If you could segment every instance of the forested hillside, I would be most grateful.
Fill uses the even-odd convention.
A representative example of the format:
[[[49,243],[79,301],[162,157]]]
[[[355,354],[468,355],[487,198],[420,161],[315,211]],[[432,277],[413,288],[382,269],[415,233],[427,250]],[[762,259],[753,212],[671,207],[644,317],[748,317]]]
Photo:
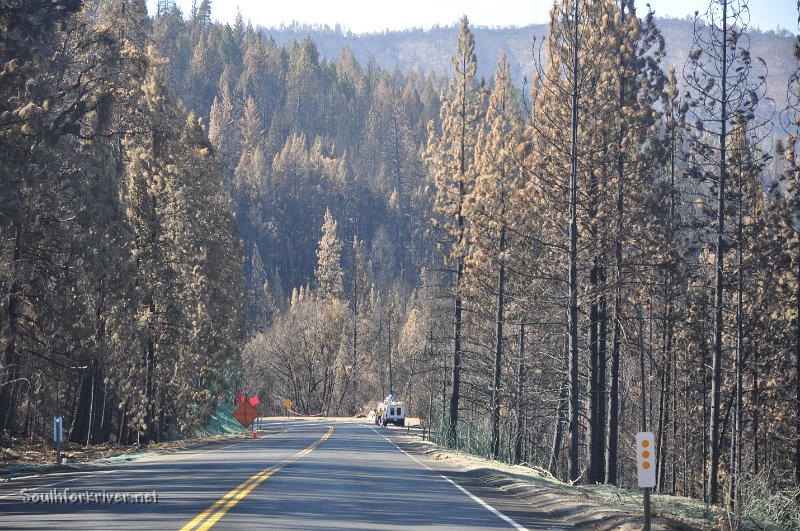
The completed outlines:
[[[420,194],[425,170],[418,158],[418,147],[425,141],[427,121],[438,115],[438,83],[417,73],[389,72],[373,66],[363,70],[346,47],[335,60],[323,59],[311,38],[282,47],[241,23],[231,28],[214,25],[199,14],[184,22],[175,10],[154,21],[155,42],[160,43],[163,55],[171,60],[166,70],[179,96],[208,120],[210,138],[218,147],[245,244],[245,255],[250,258],[245,268],[251,293],[265,290],[264,281],[276,299],[283,299],[292,289],[312,281],[317,260],[315,254],[326,208],[339,223],[339,236],[351,245],[354,238],[370,243],[367,251],[374,265],[374,274],[385,280],[393,279],[401,269],[412,267],[414,249],[410,245],[414,215],[423,213],[428,201]]]
[[[230,26],[211,21],[209,0],[185,14],[165,0],[149,21],[140,0],[59,3],[5,3],[1,18],[4,61],[0,126],[4,175],[0,277],[4,433],[26,433],[58,412],[66,414],[75,440],[150,439],[199,426],[230,389],[260,396],[264,413],[282,411],[287,397],[302,414],[356,415],[391,392],[428,423],[440,443],[497,459],[538,466],[565,480],[633,486],[635,432],[656,433],[657,491],[697,497],[788,526],[796,504],[760,503],[767,495],[793,501],[800,482],[800,166],[798,162],[800,46],[794,38],[750,32],[743,0],[712,0],[695,21],[659,21],[629,0],[557,0],[539,55],[531,51],[529,29],[474,30],[465,16],[454,28],[356,37],[336,31],[294,39],[238,21]]]
[[[252,339],[244,352],[246,384],[275,403],[289,395],[303,412],[352,413],[391,390],[422,415],[432,398],[444,442],[492,456],[537,463],[569,478],[627,483],[633,470],[622,456],[644,423],[659,435],[659,489],[720,499],[730,477],[794,468],[797,429],[788,419],[796,418],[797,264],[795,174],[765,138],[773,134],[758,102],[785,89],[789,72],[778,82],[749,51],[747,33],[736,37],[737,56],[715,50],[714,32],[700,22],[675,73],[668,67],[665,41],[656,21],[602,2],[591,8],[579,3],[578,32],[588,32],[579,56],[598,58],[578,69],[581,90],[572,94],[570,35],[574,3],[562,5],[541,56],[500,62],[494,83],[481,83],[472,30],[463,22],[450,72],[386,68],[371,60],[359,63],[348,46],[322,54],[312,39],[288,40],[284,46],[240,21],[231,28],[212,24],[201,8],[185,21],[171,11],[154,22],[177,94],[209,119],[210,136],[219,148],[245,244],[248,303]],[[530,81],[531,99],[523,98],[511,66],[516,64]],[[730,62],[727,80],[712,79],[717,60]],[[578,128],[570,134],[573,101],[578,101]],[[789,38],[772,36],[787,46],[777,57],[791,54]],[[579,21],[604,20],[602,32]],[[720,131],[718,112],[723,112],[730,129]],[[420,57],[441,56],[425,48]]]
[[[441,79],[415,71],[386,70],[373,64],[360,65],[346,46],[333,60],[322,57],[310,37],[281,46],[240,21],[231,28],[210,22],[206,2],[185,20],[177,10],[169,9],[153,21],[154,40],[168,61],[167,74],[180,98],[208,120],[210,139],[218,149],[244,247],[246,303],[251,341],[244,354],[245,385],[274,407],[290,396],[301,411],[351,414],[392,390],[408,393],[412,374],[422,368],[404,366],[390,375],[387,357],[402,339],[412,297],[416,297],[422,269],[431,269],[431,248],[424,231],[430,210],[430,188],[419,152],[427,140],[427,122],[438,119]],[[425,349],[410,336],[406,348]]]

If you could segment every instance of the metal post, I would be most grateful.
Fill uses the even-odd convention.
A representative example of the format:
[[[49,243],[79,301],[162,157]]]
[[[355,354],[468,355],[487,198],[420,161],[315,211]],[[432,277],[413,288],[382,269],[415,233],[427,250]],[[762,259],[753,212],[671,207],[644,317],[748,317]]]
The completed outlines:
[[[431,432],[433,420],[433,415],[432,411],[433,405],[432,401],[433,391],[432,386],[429,391],[429,397],[428,420],[428,441],[432,440]]]
[[[647,431],[647,423],[646,404],[645,391],[646,387],[645,358],[645,351],[643,337],[643,310],[641,305],[637,305],[637,312],[639,323],[640,368],[641,374],[641,431]],[[651,527],[650,487],[644,487],[644,498],[643,502],[644,508],[644,531],[650,531]]]
[[[61,447],[63,436],[63,417],[54,417],[53,430],[53,434],[56,445],[56,464],[59,465],[61,464]]]

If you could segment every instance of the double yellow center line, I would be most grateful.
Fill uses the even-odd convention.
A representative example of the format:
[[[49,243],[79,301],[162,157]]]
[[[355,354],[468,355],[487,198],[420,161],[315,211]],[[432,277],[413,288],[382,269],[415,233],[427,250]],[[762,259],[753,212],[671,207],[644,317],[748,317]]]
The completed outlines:
[[[328,431],[321,438],[293,456],[276,465],[265,469],[249,478],[224,496],[191,521],[181,528],[181,531],[203,531],[209,529],[227,512],[254,489],[264,481],[290,463],[303,457],[310,453],[331,436],[334,430],[333,426],[328,426]]]

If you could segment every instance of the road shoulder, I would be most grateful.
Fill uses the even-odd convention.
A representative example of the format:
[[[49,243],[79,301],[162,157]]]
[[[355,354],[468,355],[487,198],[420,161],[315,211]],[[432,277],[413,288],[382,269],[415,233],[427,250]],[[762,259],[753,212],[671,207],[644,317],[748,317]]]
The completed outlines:
[[[545,470],[519,465],[510,465],[461,453],[449,451],[406,430],[384,428],[380,432],[406,452],[442,475],[463,478],[468,477],[523,501],[538,518],[562,520],[578,528],[590,528],[600,531],[641,529],[642,522],[641,495],[637,489],[624,489],[607,485],[585,486],[572,486],[556,479]],[[652,523],[652,530],[690,530],[710,527],[700,508],[691,499],[684,511],[687,515],[686,520],[670,519],[655,517]],[[654,496],[654,514],[658,514],[659,503],[687,499],[667,496]],[[670,514],[674,513],[674,502],[670,507]]]

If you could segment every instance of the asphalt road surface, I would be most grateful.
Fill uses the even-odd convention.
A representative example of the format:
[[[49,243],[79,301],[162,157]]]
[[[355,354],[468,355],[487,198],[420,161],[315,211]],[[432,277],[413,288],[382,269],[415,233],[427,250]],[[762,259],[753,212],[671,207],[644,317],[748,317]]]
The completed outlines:
[[[88,470],[12,480],[0,484],[0,529],[179,529],[183,530],[226,529],[328,529],[568,529],[570,525],[538,516],[521,499],[493,487],[451,465],[408,454],[392,429],[372,426],[363,422],[291,420],[266,422],[258,439],[238,439],[215,442],[189,450],[100,466]]]

